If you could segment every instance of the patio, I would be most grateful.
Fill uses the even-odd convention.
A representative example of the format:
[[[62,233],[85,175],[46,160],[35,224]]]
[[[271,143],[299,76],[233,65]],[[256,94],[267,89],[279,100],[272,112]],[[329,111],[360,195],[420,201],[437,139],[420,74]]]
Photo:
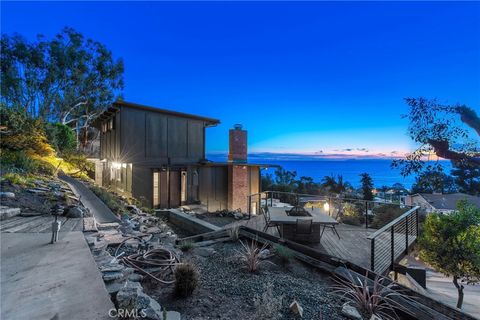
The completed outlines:
[[[232,223],[227,226],[242,225],[261,231],[265,230],[266,221],[270,221],[269,226],[265,231],[275,236],[296,241],[292,236],[297,217],[292,213],[287,212],[292,208],[304,211],[313,221],[314,226],[316,221],[324,231],[318,242],[318,227],[311,229],[311,239],[303,244],[334,257],[348,261],[362,267],[381,273],[391,270],[396,263],[408,252],[410,247],[415,241],[418,234],[418,207],[411,207],[390,203],[357,199],[338,198],[272,191],[263,191],[265,192],[250,195],[249,199],[251,216],[249,220],[243,220]],[[388,221],[378,230],[370,227],[377,213],[385,209],[385,207],[397,210],[401,209],[398,218]],[[363,224],[359,225],[341,223],[345,216],[351,218],[354,213]],[[282,211],[285,216],[282,220],[278,218],[278,211]],[[333,228],[323,228],[324,225],[331,225],[332,221],[336,223]],[[262,214],[268,209],[267,215]],[[313,239],[317,241],[309,241]]]
[[[377,230],[375,229],[367,229],[363,226],[354,226],[341,223],[336,226],[336,229],[340,236],[340,240],[331,230],[325,230],[323,235],[319,244],[309,244],[309,246],[327,254],[349,261],[365,268],[370,268],[371,244],[367,237]],[[261,231],[265,228],[265,218],[261,215],[257,215],[248,220],[241,220],[230,224],[225,227],[241,225],[246,226]],[[266,232],[270,234],[279,237],[277,229],[271,226]]]

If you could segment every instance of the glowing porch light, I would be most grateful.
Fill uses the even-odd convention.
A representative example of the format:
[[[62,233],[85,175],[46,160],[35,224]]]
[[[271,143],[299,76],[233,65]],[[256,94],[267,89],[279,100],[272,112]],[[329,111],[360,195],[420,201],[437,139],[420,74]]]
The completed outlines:
[[[330,207],[328,202],[325,202],[324,206],[323,207],[325,211],[329,211]]]
[[[113,162],[112,163],[112,168],[116,169],[120,169],[121,167],[121,163]]]

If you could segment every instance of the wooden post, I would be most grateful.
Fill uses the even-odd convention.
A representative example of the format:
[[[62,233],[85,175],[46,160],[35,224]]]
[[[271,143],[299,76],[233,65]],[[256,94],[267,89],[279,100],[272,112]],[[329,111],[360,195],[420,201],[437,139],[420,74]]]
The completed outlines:
[[[375,258],[375,238],[371,239],[371,270],[374,271],[376,270],[374,270]]]

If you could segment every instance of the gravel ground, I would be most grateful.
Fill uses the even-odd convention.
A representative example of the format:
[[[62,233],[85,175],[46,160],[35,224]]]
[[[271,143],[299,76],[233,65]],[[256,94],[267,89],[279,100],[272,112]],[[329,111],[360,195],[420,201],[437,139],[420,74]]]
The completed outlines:
[[[330,287],[335,283],[326,275],[320,273],[293,259],[285,268],[274,257],[268,260],[276,264],[268,263],[263,264],[258,272],[253,274],[244,269],[235,252],[241,248],[240,243],[225,243],[214,246],[216,253],[208,257],[197,256],[195,249],[183,255],[182,260],[189,261],[195,265],[200,272],[200,282],[199,287],[190,298],[182,299],[176,299],[172,295],[173,286],[152,287],[146,291],[158,300],[162,306],[169,310],[179,311],[182,315],[182,319],[255,319],[254,295],[261,295],[268,283],[273,284],[273,291],[276,296],[284,295],[284,302],[279,319],[295,319],[287,307],[295,298],[304,309],[303,319],[339,319],[345,319],[340,313],[340,303],[337,298],[330,293]]]

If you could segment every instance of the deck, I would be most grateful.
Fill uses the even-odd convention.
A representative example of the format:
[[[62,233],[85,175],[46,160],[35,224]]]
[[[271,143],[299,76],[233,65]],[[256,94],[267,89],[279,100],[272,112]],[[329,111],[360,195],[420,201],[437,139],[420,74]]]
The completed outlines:
[[[371,241],[367,238],[377,230],[360,226],[349,225],[340,223],[335,227],[340,236],[340,240],[330,229],[326,229],[319,244],[306,244],[309,246],[329,255],[345,260],[367,269],[371,269]],[[377,247],[375,263],[375,271],[382,273],[389,268],[391,261],[390,254],[388,250],[391,246],[390,242],[389,233],[384,233],[377,240]],[[253,216],[248,220],[241,220],[230,224],[224,227],[240,225],[246,226],[257,230],[262,231],[265,225],[264,216]],[[395,261],[404,256],[404,252],[406,239],[404,234],[395,233]],[[275,227],[271,227],[266,231],[270,234],[278,237],[279,233]],[[410,235],[408,240],[411,245],[417,237]]]
[[[346,260],[365,268],[370,269],[370,249],[371,247],[370,242],[367,238],[369,235],[376,231],[376,229],[367,229],[361,226],[356,226],[344,224],[339,224],[336,228],[341,238],[339,239],[331,230],[326,229],[321,239],[320,244],[313,244],[307,245],[322,252],[341,259]],[[229,227],[237,225],[243,225],[258,230],[263,230],[265,223],[263,216],[253,216],[248,220],[241,220],[230,224],[225,227]],[[279,235],[277,229],[273,227],[268,229],[268,233],[278,237]]]

